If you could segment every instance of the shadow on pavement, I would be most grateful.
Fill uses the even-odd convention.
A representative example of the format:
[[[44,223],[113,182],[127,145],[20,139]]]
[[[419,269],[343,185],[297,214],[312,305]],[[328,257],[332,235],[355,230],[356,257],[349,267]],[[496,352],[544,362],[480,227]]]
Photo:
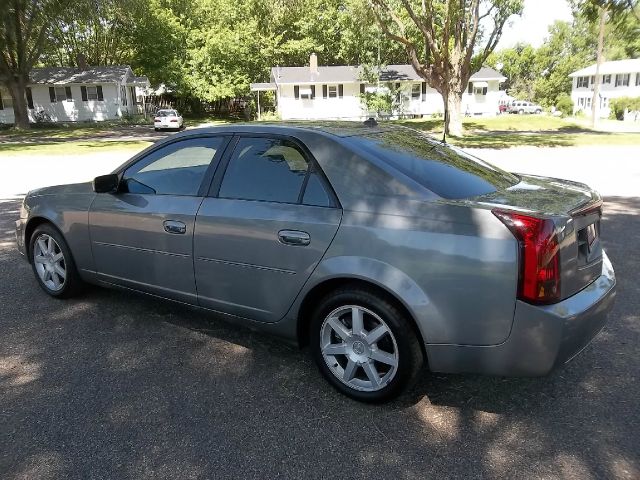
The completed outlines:
[[[458,375],[425,375],[410,395],[386,406],[366,406],[337,395],[320,377],[306,351],[298,351],[265,336],[227,324],[206,313],[146,297],[92,287],[80,298],[67,301],[53,300],[40,291],[28,265],[13,248],[13,221],[18,214],[19,201],[0,201],[0,405],[0,470],[3,478],[272,478],[441,478],[638,478],[640,415],[638,410],[640,361],[638,356],[640,296],[639,261],[640,199],[611,198],[605,208],[603,239],[618,273],[619,296],[608,326],[585,352],[568,365],[545,378],[513,379]]]

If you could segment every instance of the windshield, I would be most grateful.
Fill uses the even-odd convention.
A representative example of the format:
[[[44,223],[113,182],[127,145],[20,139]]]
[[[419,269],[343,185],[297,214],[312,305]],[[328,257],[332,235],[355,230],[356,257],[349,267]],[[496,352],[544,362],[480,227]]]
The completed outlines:
[[[463,199],[494,192],[515,185],[519,181],[517,177],[485,162],[454,147],[437,142],[421,132],[407,128],[379,132],[346,139],[380,159],[427,188],[438,196],[449,199]]]

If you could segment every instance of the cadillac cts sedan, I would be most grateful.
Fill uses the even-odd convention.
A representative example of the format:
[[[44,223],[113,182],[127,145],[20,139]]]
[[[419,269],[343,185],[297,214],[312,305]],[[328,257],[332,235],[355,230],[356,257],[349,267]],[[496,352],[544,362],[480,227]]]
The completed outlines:
[[[604,326],[615,295],[615,274],[600,241],[601,196],[585,185],[559,179],[510,174],[411,129],[390,126],[330,123],[299,125],[239,125],[191,130],[176,134],[145,149],[112,173],[88,183],[50,187],[32,191],[25,197],[16,228],[18,247],[31,264],[40,287],[52,297],[71,297],[86,283],[129,289],[217,312],[230,321],[268,332],[302,346],[307,345],[324,378],[339,391],[360,401],[380,402],[398,395],[425,366],[432,372],[463,372],[515,376],[541,376],[577,355]]]

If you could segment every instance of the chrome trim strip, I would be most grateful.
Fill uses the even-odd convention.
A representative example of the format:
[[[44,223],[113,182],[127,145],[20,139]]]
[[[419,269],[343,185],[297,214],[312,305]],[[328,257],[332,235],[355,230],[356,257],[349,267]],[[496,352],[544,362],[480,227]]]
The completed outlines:
[[[136,251],[172,256],[184,258],[189,258],[192,256],[188,254],[176,253],[170,252],[157,250],[144,248],[104,242],[94,241],[93,243],[97,245],[109,247],[119,248]]]
[[[272,271],[274,272],[292,275],[296,275],[295,271],[266,266],[244,263],[211,258],[205,257],[197,257],[197,260],[208,262],[212,262],[226,265],[235,266],[246,268],[250,268],[260,270]]]

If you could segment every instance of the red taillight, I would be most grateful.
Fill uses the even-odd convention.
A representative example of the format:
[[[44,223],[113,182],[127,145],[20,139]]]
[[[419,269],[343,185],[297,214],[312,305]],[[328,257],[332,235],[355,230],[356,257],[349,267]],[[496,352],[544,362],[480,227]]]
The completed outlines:
[[[518,290],[519,298],[531,303],[552,303],[560,299],[560,269],[558,252],[559,248],[553,220],[539,218],[506,210],[494,209],[493,213],[508,227],[518,240],[520,245],[520,274]]]
[[[171,119],[170,122],[178,123],[177,122],[179,121],[176,119]]]

